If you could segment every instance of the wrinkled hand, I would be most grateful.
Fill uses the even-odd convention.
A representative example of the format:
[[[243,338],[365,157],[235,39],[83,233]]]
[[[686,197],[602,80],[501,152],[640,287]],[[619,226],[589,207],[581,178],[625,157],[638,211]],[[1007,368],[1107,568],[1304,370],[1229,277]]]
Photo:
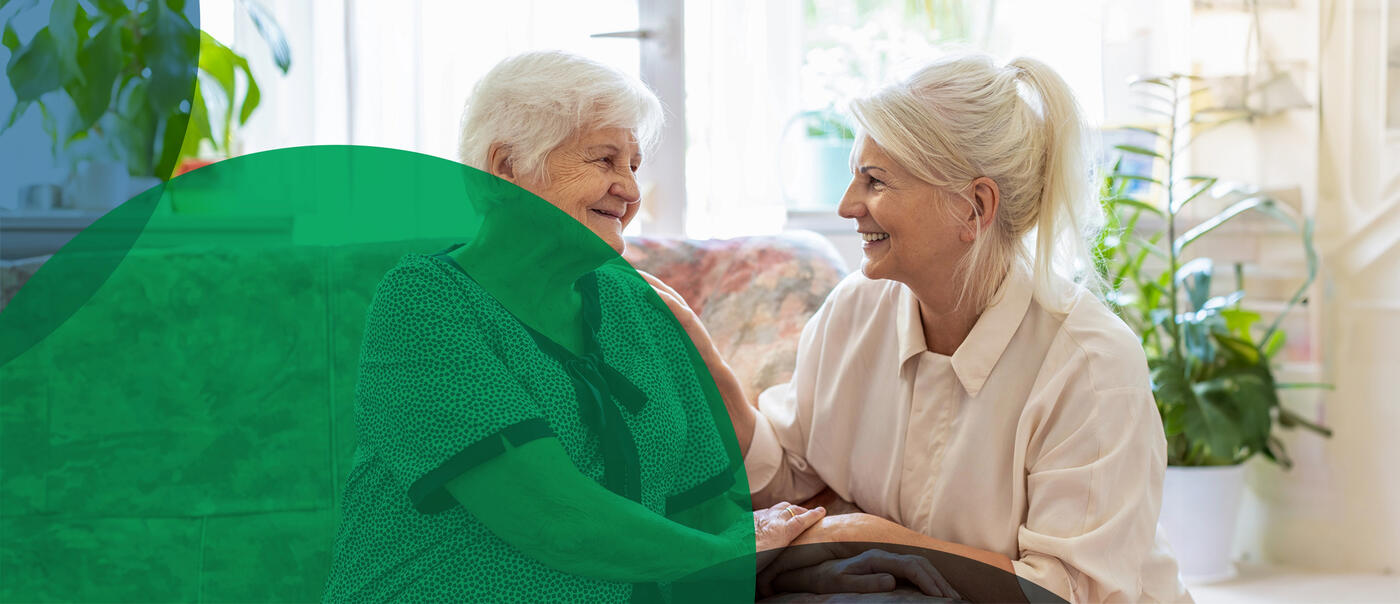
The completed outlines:
[[[753,517],[757,551],[759,552],[758,569],[761,570],[780,553],[782,549],[825,516],[825,509],[820,507],[809,509],[786,502],[780,502],[772,507],[753,511]]]
[[[816,565],[787,571],[773,577],[771,582],[760,586],[761,590],[773,590],[784,592],[829,594],[834,593],[882,593],[894,590],[900,578],[913,584],[926,595],[961,600],[960,596],[929,561],[921,556],[896,554],[877,549],[870,549],[852,557],[827,560]]]

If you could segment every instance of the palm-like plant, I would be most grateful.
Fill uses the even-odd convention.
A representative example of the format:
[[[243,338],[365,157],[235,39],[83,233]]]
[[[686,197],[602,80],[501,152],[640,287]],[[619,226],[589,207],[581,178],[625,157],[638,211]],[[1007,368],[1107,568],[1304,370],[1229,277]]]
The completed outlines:
[[[1332,433],[1280,405],[1279,391],[1290,388],[1328,388],[1326,384],[1277,382],[1271,362],[1285,342],[1281,321],[1302,299],[1317,274],[1317,256],[1312,243],[1313,222],[1255,188],[1220,182],[1216,177],[1179,174],[1181,154],[1201,133],[1245,116],[1239,112],[1187,111],[1190,98],[1205,89],[1193,89],[1191,75],[1139,79],[1132,84],[1146,102],[1145,110],[1162,115],[1166,129],[1128,128],[1152,136],[1156,148],[1117,144],[1117,151],[1146,158],[1165,169],[1165,179],[1123,172],[1121,157],[1104,180],[1100,192],[1108,222],[1097,243],[1098,269],[1107,284],[1107,302],[1140,336],[1148,358],[1155,398],[1165,427],[1170,465],[1187,466],[1238,464],[1259,453],[1286,468],[1292,464],[1273,430],[1275,422],[1283,428],[1301,426],[1328,437]],[[1306,260],[1306,277],[1281,312],[1264,327],[1260,314],[1240,307],[1245,294],[1241,269],[1235,265],[1235,289],[1225,295],[1210,295],[1216,266],[1208,256],[1186,260],[1191,245],[1223,224],[1251,211],[1275,218],[1299,235]],[[1178,221],[1184,207],[1208,193],[1230,203],[1224,210],[1184,230]],[[1137,231],[1145,214],[1161,219],[1164,229],[1145,237]],[[1160,194],[1161,206],[1128,193],[1137,182]]]

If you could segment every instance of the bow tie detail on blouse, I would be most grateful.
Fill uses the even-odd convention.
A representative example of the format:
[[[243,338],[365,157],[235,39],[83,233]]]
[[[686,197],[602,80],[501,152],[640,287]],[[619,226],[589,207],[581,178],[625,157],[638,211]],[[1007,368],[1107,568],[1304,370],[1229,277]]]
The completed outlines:
[[[637,413],[646,405],[646,397],[642,391],[614,369],[601,361],[595,352],[584,356],[562,360],[561,364],[573,383],[579,405],[579,415],[582,423],[598,435],[604,462],[604,481],[607,489],[640,503],[640,487],[639,464],[635,443],[629,427],[614,398],[631,413]]]

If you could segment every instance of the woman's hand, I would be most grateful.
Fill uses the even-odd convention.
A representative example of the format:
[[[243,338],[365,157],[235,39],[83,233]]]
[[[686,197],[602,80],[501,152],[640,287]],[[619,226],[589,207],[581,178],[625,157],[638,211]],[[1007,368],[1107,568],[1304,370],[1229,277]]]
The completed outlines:
[[[781,502],[769,508],[753,511],[754,529],[758,552],[773,550],[785,547],[810,527],[818,523],[825,516],[826,510],[821,507],[809,509],[786,502]]]
[[[771,552],[767,557],[760,552],[758,570],[758,585],[762,594],[766,596],[773,594],[771,585],[775,577],[788,571],[815,566],[826,561],[854,557],[865,550],[864,538],[858,536],[873,523],[884,520],[864,513],[852,513],[840,515],[823,517],[800,535],[790,541],[783,550]],[[774,507],[779,509],[784,503]]]
[[[760,590],[794,593],[880,593],[893,591],[900,579],[913,584],[926,595],[961,600],[960,596],[927,558],[910,554],[897,554],[878,549],[868,549],[852,557],[831,559],[817,564],[784,572],[761,584]]]

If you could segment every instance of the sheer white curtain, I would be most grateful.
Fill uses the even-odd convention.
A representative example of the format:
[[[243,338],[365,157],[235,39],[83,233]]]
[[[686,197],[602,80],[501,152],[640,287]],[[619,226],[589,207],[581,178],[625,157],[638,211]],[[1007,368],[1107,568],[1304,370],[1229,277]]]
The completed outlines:
[[[785,122],[799,109],[799,70],[801,63],[801,3],[797,0],[776,0],[758,3],[739,0],[686,2],[686,91],[688,136],[686,158],[687,200],[687,234],[692,237],[721,237],[776,232],[784,226],[785,210],[779,184],[779,138]]]
[[[351,144],[391,147],[454,159],[461,109],[474,83],[493,65],[507,56],[532,49],[561,49],[588,56],[636,76],[639,62],[637,45],[633,41],[589,38],[592,33],[633,29],[637,26],[636,0],[595,0],[585,3],[556,0],[526,0],[496,3],[443,0],[360,0],[311,2],[262,0],[284,28],[293,51],[293,68],[285,77],[277,73],[247,18],[234,18],[233,44],[250,59],[264,95],[263,105],[240,134],[243,152],[310,144]],[[232,11],[232,0],[206,0],[201,6],[217,12]]]

